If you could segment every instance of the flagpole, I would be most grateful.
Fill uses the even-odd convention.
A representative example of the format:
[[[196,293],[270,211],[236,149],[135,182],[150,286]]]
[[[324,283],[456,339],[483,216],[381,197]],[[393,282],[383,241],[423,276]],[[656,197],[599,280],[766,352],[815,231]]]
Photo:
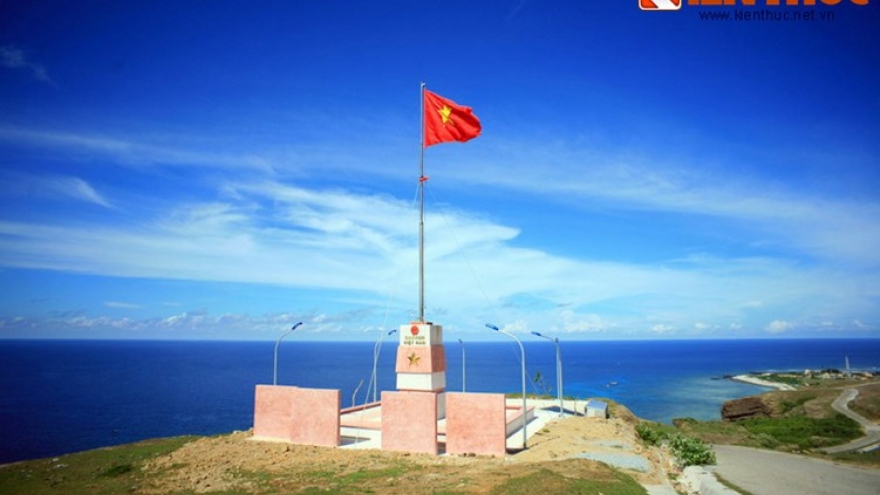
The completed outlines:
[[[425,84],[423,81],[420,86],[421,127],[420,148],[420,170],[419,185],[420,207],[419,232],[419,322],[425,323],[424,310],[425,306],[424,297],[424,185],[426,178],[424,174],[424,149],[425,151],[424,138],[425,133],[424,98]]]

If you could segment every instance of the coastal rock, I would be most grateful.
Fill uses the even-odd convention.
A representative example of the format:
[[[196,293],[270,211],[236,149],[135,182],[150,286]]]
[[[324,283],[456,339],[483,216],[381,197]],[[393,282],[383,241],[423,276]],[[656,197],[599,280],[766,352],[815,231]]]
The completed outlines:
[[[760,397],[745,397],[747,398],[736,399],[725,402],[722,406],[721,413],[722,419],[726,421],[736,421],[751,418],[762,418],[771,417],[772,412]]]

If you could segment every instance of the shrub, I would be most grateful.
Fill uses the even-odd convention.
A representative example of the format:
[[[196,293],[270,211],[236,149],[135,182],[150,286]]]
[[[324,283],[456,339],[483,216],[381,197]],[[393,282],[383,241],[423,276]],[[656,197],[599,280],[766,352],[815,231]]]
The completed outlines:
[[[680,434],[675,434],[670,441],[670,448],[676,459],[679,466],[683,468],[694,465],[714,465],[716,461],[715,455],[710,446],[698,439],[685,436]]]
[[[643,441],[649,445],[657,445],[668,437],[666,433],[658,429],[651,426],[647,423],[640,423],[636,425],[636,432]]]
[[[708,445],[701,440],[678,433],[672,433],[663,430],[661,425],[646,423],[639,423],[635,428],[638,435],[647,445],[657,445],[668,441],[669,447],[675,457],[678,464],[682,468],[693,465],[714,465],[716,461],[714,453]]]
[[[769,434],[765,433],[760,433],[755,435],[755,439],[761,447],[769,449],[774,449],[778,447],[780,443],[776,438]]]

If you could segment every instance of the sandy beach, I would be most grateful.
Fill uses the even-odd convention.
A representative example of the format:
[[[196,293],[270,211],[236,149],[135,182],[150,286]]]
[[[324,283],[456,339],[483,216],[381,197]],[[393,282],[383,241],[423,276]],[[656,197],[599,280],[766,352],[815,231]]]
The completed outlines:
[[[789,391],[796,390],[796,388],[790,385],[766,380],[757,377],[753,375],[743,374],[745,375],[737,375],[730,378],[733,380],[754,385],[755,385],[773,388],[778,390]]]

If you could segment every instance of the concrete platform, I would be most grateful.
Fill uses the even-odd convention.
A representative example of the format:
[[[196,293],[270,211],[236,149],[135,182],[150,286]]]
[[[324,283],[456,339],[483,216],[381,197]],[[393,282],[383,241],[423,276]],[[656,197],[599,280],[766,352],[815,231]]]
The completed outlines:
[[[381,449],[381,403],[378,402],[345,409],[341,413],[341,441],[340,448],[355,449]],[[529,420],[526,424],[528,438],[531,438],[549,423],[562,417],[569,417],[582,414],[576,412],[584,407],[584,401],[564,401],[562,416],[559,411],[559,402],[555,400],[527,400],[527,406],[530,411]],[[509,428],[506,442],[508,450],[513,451],[522,449],[522,426],[518,419],[523,399],[516,398],[505,401],[508,408],[507,417],[508,424],[514,426]],[[446,420],[441,418],[438,422],[438,441],[441,445],[441,453],[445,453],[446,431]]]

